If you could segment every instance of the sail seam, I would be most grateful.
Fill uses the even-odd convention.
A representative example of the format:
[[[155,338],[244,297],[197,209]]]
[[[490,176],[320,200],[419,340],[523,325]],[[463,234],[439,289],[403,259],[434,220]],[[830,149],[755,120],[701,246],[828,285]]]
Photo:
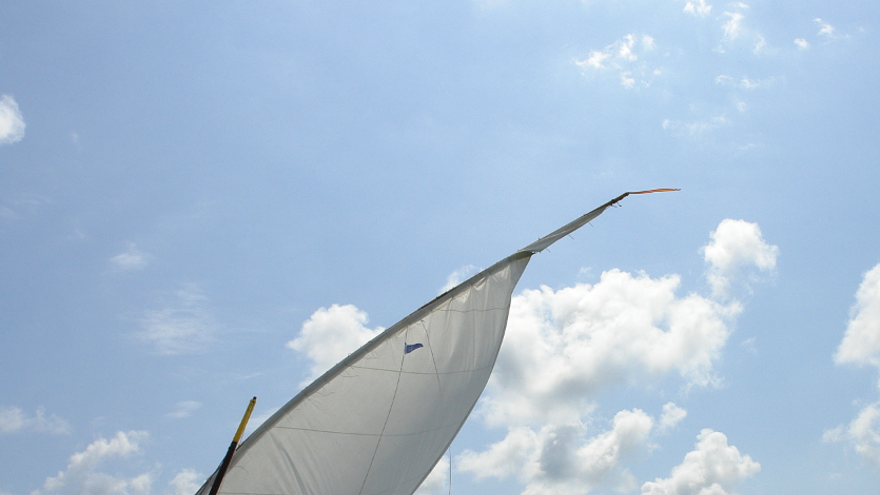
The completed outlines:
[[[451,427],[456,425],[456,423],[449,423],[442,426],[435,428],[407,433],[367,433],[347,432],[343,432],[306,428],[287,427],[281,426],[275,426],[279,429],[299,431],[344,435],[349,435],[369,437],[379,437],[383,436],[396,437],[402,437],[422,434],[434,431],[437,431]]]
[[[378,368],[359,366],[351,366],[352,369],[360,369],[374,371],[383,371],[391,373],[400,373],[414,375],[428,375],[432,374],[441,375],[450,375],[476,372],[492,368],[488,366],[464,370],[443,372],[430,372],[408,371],[401,370],[400,371]]]

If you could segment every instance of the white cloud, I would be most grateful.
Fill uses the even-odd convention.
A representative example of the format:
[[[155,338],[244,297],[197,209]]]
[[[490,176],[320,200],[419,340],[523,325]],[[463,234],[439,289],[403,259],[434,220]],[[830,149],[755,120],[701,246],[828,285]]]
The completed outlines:
[[[202,482],[205,478],[204,476],[191,469],[182,469],[168,484],[172,487],[174,495],[193,495],[200,487]]]
[[[185,418],[191,416],[193,412],[194,412],[200,408],[202,404],[196,401],[182,401],[177,404],[177,409],[173,412],[166,414],[166,417],[177,419]]]
[[[730,297],[731,284],[738,282],[744,282],[745,277],[755,278],[754,269],[764,272],[773,272],[779,251],[777,246],[767,244],[763,238],[758,224],[742,220],[724,219],[710,235],[711,241],[702,249],[705,260],[710,266],[707,275],[708,280],[715,295],[721,297]]]
[[[687,2],[684,8],[684,12],[690,13],[690,14],[704,18],[711,13],[712,5],[707,4],[705,0],[698,0],[696,4],[690,1]]]
[[[824,442],[834,442],[847,441],[871,466],[880,467],[880,402],[876,402],[863,408],[854,420],[846,428],[842,425],[825,431],[822,438]]]
[[[837,38],[835,34],[835,28],[831,25],[820,18],[817,18],[813,20],[820,25],[820,29],[816,35],[822,36],[829,40],[833,40]]]
[[[739,37],[742,33],[742,23],[744,16],[742,13],[725,11],[723,15],[728,17],[728,21],[722,26],[724,33],[724,38],[728,40],[733,40]]]
[[[594,51],[596,50],[590,52],[589,57],[585,60],[581,61],[577,61],[576,64],[582,67],[588,66],[597,69],[605,69],[604,61],[611,58],[611,54],[600,51]]]
[[[633,476],[620,465],[620,461],[647,447],[654,420],[640,409],[620,411],[615,415],[611,429],[600,433],[590,438],[586,438],[587,428],[581,423],[546,425],[538,430],[527,427],[518,427],[510,430],[506,438],[480,453],[466,451],[456,458],[458,470],[470,472],[479,478],[492,477],[504,478],[516,474],[519,481],[527,485],[522,494],[534,495],[543,494],[581,494],[599,486],[610,486],[622,491],[630,490],[637,486]]]
[[[146,254],[138,249],[134,243],[128,243],[128,249],[124,252],[116,255],[110,258],[110,262],[117,270],[126,271],[140,270],[147,266],[149,255]]]
[[[810,45],[810,43],[806,40],[802,38],[798,38],[793,40],[793,41],[797,46],[799,50],[805,50],[809,49]]]
[[[761,82],[759,81],[751,80],[747,78],[743,78],[740,84],[741,87],[745,89],[753,89],[757,88],[761,86]]]
[[[762,35],[756,35],[756,39],[753,51],[755,54],[759,54],[765,50],[766,46],[766,41]]]
[[[447,278],[447,282],[440,290],[440,294],[444,293],[458,285],[476,272],[477,267],[470,265],[463,266],[451,273]]]
[[[173,303],[165,309],[148,311],[140,322],[142,330],[135,335],[141,340],[152,345],[155,353],[162,355],[174,355],[203,352],[208,344],[212,342],[216,326],[209,310],[205,308],[208,299],[196,284],[188,284],[176,291]]]
[[[33,491],[31,495],[65,494],[78,495],[149,495],[153,476],[149,473],[145,473],[129,478],[114,476],[97,471],[98,466],[111,459],[128,457],[142,452],[138,444],[148,438],[147,432],[132,431],[126,432],[119,431],[110,441],[101,438],[88,445],[84,451],[73,454],[70,458],[66,470],[59,472],[57,476],[47,478],[41,489]]]
[[[674,467],[669,478],[662,479],[658,478],[652,482],[646,482],[641,489],[641,493],[649,495],[725,495],[729,493],[730,486],[760,471],[760,464],[752,460],[750,456],[741,454],[735,446],[728,445],[726,437],[723,433],[704,428],[697,438],[696,449],[686,455],[682,464]]]
[[[851,310],[851,316],[844,336],[834,357],[836,364],[872,365],[880,368],[880,263],[864,274],[863,279],[856,293],[856,301]]]
[[[380,333],[384,328],[370,329],[364,326],[368,321],[368,314],[360,310],[353,305],[346,305],[342,306],[334,304],[329,308],[321,308],[314,312],[308,320],[303,323],[299,336],[286,344],[290,348],[304,353],[314,362],[311,371],[311,377],[305,381],[310,381],[323,373],[349,354]]]
[[[871,365],[880,368],[880,263],[865,273],[856,294],[856,301],[851,310],[851,316],[843,338],[834,356],[835,364]],[[846,441],[873,466],[880,467],[880,402],[876,402],[863,408],[855,419],[846,428],[842,425],[824,432],[823,440],[827,442]]]
[[[449,464],[448,456],[443,456],[438,462],[414,494],[415,495],[427,495],[447,493],[448,488]]]
[[[847,431],[847,435],[859,453],[874,466],[880,467],[880,402],[866,406],[852,422],[851,422]]]
[[[628,34],[616,43],[617,58],[627,61],[634,61],[639,58],[633,53],[633,47],[636,42],[635,36],[631,34]],[[653,47],[653,40],[652,38],[651,46]]]
[[[68,434],[71,430],[69,423],[63,419],[53,414],[47,417],[43,407],[38,407],[35,412],[35,416],[30,416],[21,409],[17,407],[0,407],[0,433],[13,433],[27,431],[31,431],[54,434]]]
[[[536,290],[526,290],[513,298],[505,341],[488,387],[489,394],[479,409],[492,424],[516,425],[537,421],[574,422],[581,415],[590,400],[602,389],[637,379],[655,379],[671,372],[679,373],[689,384],[704,386],[713,382],[712,366],[730,334],[725,319],[739,311],[694,294],[678,298],[675,293],[681,281],[677,275],[653,279],[644,274],[634,275],[615,269],[603,273],[596,285],[580,284],[555,291],[547,287]]]
[[[737,46],[744,48],[749,45],[753,54],[760,55],[769,49],[765,38],[761,33],[747,27],[745,11],[750,7],[745,4],[740,2],[727,5],[732,9],[723,12],[718,19],[721,24],[722,35],[718,45],[713,51],[722,54],[726,53],[728,49],[736,49]]]
[[[660,431],[666,431],[672,429],[687,416],[687,411],[671,402],[669,402],[663,406],[663,410],[660,421]]]
[[[22,140],[25,134],[25,123],[22,115],[16,102],[11,96],[5,94],[0,97],[0,145],[11,144]]]
[[[617,70],[622,85],[629,89],[637,87],[648,87],[653,76],[661,74],[660,70],[650,68],[644,61],[640,61],[639,57],[651,52],[656,48],[655,39],[649,35],[643,35],[639,36],[631,33],[624,36],[601,50],[592,50],[586,59],[573,61],[585,75],[595,71]]]

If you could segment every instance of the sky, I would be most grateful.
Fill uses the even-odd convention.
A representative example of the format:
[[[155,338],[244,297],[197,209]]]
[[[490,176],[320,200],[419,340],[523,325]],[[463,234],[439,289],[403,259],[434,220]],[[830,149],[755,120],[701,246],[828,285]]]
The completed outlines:
[[[251,396],[259,397],[249,432],[334,362],[454,284],[625,191],[673,187],[681,192],[632,197],[533,259],[514,293],[506,337],[489,384],[470,418],[420,492],[452,494],[610,494],[691,495],[872,493],[880,481],[880,145],[880,95],[880,4],[862,1],[571,0],[467,0],[447,2],[174,1],[9,1],[0,11],[0,458],[0,495],[191,495],[219,463]]]

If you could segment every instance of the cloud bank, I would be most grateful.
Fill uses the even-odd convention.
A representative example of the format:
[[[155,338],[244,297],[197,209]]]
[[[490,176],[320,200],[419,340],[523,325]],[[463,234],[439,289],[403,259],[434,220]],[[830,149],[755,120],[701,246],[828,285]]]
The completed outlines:
[[[647,447],[649,436],[655,425],[654,419],[639,409],[620,411],[615,415],[610,429],[586,439],[587,428],[583,423],[563,424],[548,424],[538,429],[526,427],[517,427],[510,430],[506,438],[480,453],[467,451],[456,457],[458,470],[472,473],[477,478],[495,477],[501,479],[513,475],[526,486],[522,494],[576,494],[585,493],[599,486],[612,486],[621,491],[629,491],[637,486],[634,476],[621,465],[620,461],[628,458]]]
[[[652,450],[652,438],[668,433],[684,420],[688,412],[670,401],[664,406],[658,419],[637,408],[616,412],[608,429],[595,431],[595,401],[601,392],[620,385],[657,383],[668,376],[677,377],[684,389],[711,386],[719,381],[713,369],[729,339],[731,324],[743,308],[730,289],[755,279],[754,273],[773,271],[779,249],[764,242],[759,225],[741,220],[724,219],[710,235],[710,241],[702,250],[712,291],[708,297],[693,293],[679,296],[680,276],[674,274],[656,278],[643,273],[632,274],[616,269],[605,271],[596,284],[580,284],[555,290],[545,286],[513,296],[505,340],[477,414],[490,426],[507,428],[506,438],[480,451],[469,450],[456,457],[456,469],[481,477],[514,477],[525,485],[524,495],[584,493],[600,487],[634,491],[640,485],[623,464],[634,455]],[[696,448],[669,477],[644,484],[649,493],[683,493],[724,494],[730,485],[759,471],[759,465],[733,448],[722,433],[704,429]],[[306,354],[313,363],[311,374],[317,376],[383,330],[367,328],[368,315],[352,305],[335,305],[317,310],[303,325],[299,335],[287,346]],[[441,490],[439,467],[427,482],[423,493]],[[682,486],[698,487],[690,493]]]

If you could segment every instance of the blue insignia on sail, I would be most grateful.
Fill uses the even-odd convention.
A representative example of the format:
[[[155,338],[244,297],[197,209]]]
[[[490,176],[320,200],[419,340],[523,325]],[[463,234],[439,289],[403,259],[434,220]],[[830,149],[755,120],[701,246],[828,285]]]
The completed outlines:
[[[407,354],[419,348],[423,348],[423,344],[419,343],[414,343],[416,344],[405,344],[405,354]]]

